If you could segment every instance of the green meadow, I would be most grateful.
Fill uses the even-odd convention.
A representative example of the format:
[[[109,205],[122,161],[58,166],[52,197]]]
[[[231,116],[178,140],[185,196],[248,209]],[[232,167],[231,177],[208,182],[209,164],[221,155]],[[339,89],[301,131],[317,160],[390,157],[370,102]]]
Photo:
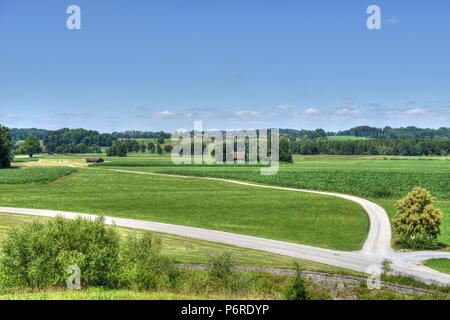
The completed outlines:
[[[305,189],[336,192],[361,196],[372,200],[383,206],[392,218],[395,213],[395,202],[416,186],[426,187],[437,199],[435,205],[445,213],[439,241],[446,244],[450,244],[450,159],[446,157],[429,158],[423,157],[412,158],[394,157],[354,157],[344,156],[338,157],[328,156],[296,157],[294,164],[281,164],[279,173],[273,176],[261,176],[260,168],[243,166],[202,167],[162,166],[149,166],[138,168],[129,168],[132,170],[196,176],[207,176],[240,180],[245,181]]]
[[[0,202],[2,206],[49,209],[99,214],[164,222],[231,232],[288,241],[327,248],[346,250],[356,250],[361,248],[366,238],[369,227],[368,217],[360,206],[352,202],[332,197],[277,190],[261,189],[222,182],[193,179],[140,175],[112,171],[105,168],[81,168],[66,178],[46,184],[0,184]]]

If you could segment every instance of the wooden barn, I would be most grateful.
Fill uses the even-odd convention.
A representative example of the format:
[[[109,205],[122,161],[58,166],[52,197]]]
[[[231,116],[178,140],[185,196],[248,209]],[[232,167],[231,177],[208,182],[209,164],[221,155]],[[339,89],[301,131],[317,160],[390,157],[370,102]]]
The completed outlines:
[[[104,162],[104,159],[99,157],[92,157],[94,158],[89,158],[85,161],[88,163],[100,163]]]

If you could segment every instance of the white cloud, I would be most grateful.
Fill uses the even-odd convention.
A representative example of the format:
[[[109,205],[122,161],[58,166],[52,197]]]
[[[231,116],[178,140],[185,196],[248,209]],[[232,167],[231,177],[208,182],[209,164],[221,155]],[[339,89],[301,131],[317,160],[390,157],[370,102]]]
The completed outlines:
[[[160,118],[167,118],[175,116],[175,113],[167,110],[159,112],[156,115]]]
[[[340,108],[336,109],[336,115],[343,116],[354,116],[359,114],[359,108],[356,106],[350,105]]]
[[[279,104],[275,106],[274,105],[274,109],[281,110],[288,110],[290,109],[290,105],[286,104]]]
[[[450,113],[450,106],[446,106],[448,107],[444,107],[440,108],[440,112],[445,113]]]
[[[0,114],[0,118],[11,119],[9,120],[14,119],[12,120],[17,119],[17,115],[15,114]]]
[[[339,108],[336,109],[335,114],[339,116],[355,116],[359,114],[360,112],[359,107],[355,104],[351,98],[346,98],[346,101],[343,107]]]
[[[316,115],[320,113],[320,111],[318,109],[314,108],[309,108],[305,110],[304,113],[306,115]]]
[[[213,119],[217,117],[216,113],[216,109],[212,108],[191,108],[187,110],[186,109],[185,117],[190,118],[194,118],[200,120]]]
[[[181,134],[189,132],[189,130],[184,128],[178,128],[176,129],[172,132],[176,135],[177,134]]]
[[[245,117],[258,116],[259,114],[259,112],[253,110],[245,109],[246,110],[241,110],[234,112],[234,116],[239,117]]]
[[[427,111],[422,108],[412,108],[407,110],[406,109],[405,114],[410,115],[422,115],[427,114]]]

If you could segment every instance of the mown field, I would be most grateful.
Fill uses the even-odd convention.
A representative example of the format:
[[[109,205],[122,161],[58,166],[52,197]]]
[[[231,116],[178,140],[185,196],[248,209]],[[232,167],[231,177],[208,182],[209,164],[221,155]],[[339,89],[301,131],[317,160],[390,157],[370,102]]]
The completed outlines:
[[[31,183],[26,185],[0,184],[0,206],[50,209],[90,213],[150,220],[232,232],[342,250],[356,250],[361,248],[366,238],[369,227],[368,218],[362,208],[352,202],[332,197],[276,190],[261,189],[245,186],[232,185],[222,182],[193,179],[151,176],[117,172],[102,168],[82,168],[67,178],[48,184],[35,184]],[[24,169],[11,169],[13,173]]]

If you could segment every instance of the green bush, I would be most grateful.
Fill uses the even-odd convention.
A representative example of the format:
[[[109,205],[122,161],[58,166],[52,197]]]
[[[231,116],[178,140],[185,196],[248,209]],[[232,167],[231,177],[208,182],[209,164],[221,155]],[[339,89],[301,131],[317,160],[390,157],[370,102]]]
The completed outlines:
[[[233,273],[232,271],[233,265],[231,259],[231,254],[227,252],[223,252],[215,254],[209,256],[208,263],[208,277],[211,283],[223,286],[231,282]]]
[[[443,216],[442,211],[434,208],[432,203],[436,200],[427,189],[416,187],[404,197],[396,203],[397,212],[394,218],[394,227],[397,233],[397,240],[402,246],[412,248],[427,248],[432,246],[440,234],[440,227]]]
[[[172,288],[176,286],[178,277],[178,272],[173,262],[161,254],[161,246],[160,239],[147,232],[140,235],[130,235],[121,245],[120,253],[121,269],[121,281],[124,286],[134,289],[141,290],[168,288]]]
[[[285,290],[284,295],[287,300],[308,300],[309,298],[309,294],[304,281],[299,265],[297,263],[295,264],[296,270],[296,276],[292,279],[288,285]]]
[[[119,237],[116,231],[105,226],[102,218],[92,221],[80,218],[69,220],[60,217],[44,222],[37,221],[12,230],[2,244],[0,259],[0,283],[2,287],[33,287],[64,286],[69,276],[67,272],[68,266],[77,265],[81,271],[81,285],[86,286],[112,286],[116,281],[116,274],[118,259]]]

